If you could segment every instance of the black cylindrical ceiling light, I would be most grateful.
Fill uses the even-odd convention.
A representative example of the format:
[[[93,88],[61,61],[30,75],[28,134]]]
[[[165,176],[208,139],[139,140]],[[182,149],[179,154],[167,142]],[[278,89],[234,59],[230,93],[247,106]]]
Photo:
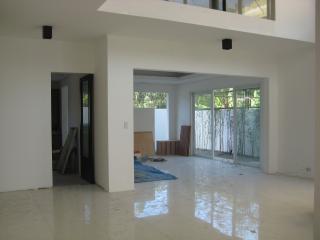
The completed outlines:
[[[222,42],[222,49],[225,50],[231,50],[233,46],[233,42],[232,39],[223,39]]]
[[[42,25],[42,38],[45,39],[52,39],[52,31],[53,27],[48,25],[44,25],[43,27]]]

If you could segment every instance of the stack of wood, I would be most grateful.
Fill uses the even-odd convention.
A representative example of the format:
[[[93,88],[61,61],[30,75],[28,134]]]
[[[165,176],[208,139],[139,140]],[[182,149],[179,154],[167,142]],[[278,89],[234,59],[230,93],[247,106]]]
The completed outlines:
[[[190,150],[191,130],[191,126],[181,126],[180,136],[180,140],[159,141],[157,141],[157,155],[174,155],[189,156],[190,154]]]

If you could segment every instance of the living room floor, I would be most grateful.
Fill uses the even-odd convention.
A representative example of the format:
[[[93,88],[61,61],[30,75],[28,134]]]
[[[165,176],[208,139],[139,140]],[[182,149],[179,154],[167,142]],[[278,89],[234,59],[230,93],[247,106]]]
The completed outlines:
[[[20,191],[0,194],[0,239],[13,240],[19,239],[64,240],[80,239],[129,240],[161,240],[171,239],[210,240],[240,239],[249,240],[313,240],[313,194],[314,186],[312,180],[282,176],[262,174],[259,169],[241,166],[236,166],[222,162],[194,157],[167,157],[168,162],[158,163],[146,163],[177,176],[179,180],[135,184],[135,191],[119,193],[108,193],[94,185],[81,185],[56,187],[49,189],[30,191]]]

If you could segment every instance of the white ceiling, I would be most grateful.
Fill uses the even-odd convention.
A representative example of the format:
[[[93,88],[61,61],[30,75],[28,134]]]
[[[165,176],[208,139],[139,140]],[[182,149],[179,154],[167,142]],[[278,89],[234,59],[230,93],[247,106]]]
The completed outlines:
[[[163,74],[161,77],[159,74],[155,75],[152,76],[151,72],[150,71],[150,75],[135,75],[134,78],[134,83],[137,84],[156,84],[177,85],[189,83],[193,83],[203,81],[208,81],[208,80],[217,82],[222,81],[224,82],[232,80],[240,83],[240,85],[243,81],[245,82],[249,82],[253,84],[258,84],[265,79],[261,78],[252,77],[236,76],[226,75],[212,74],[208,74],[188,73],[188,74],[177,77],[172,77],[172,75],[167,73],[170,73],[168,72],[163,72]]]
[[[105,32],[103,29],[104,23],[106,19],[104,15],[95,10],[105,1],[103,0],[22,0],[0,0],[0,35],[10,35],[37,38],[41,38],[41,25],[54,25],[54,38],[61,40],[86,40],[101,35]]]
[[[220,48],[221,46],[221,39],[228,37],[234,39],[234,52],[243,51],[249,52],[260,55],[264,57],[271,55],[277,55],[301,48],[314,48],[313,44],[252,34],[207,27],[201,27],[190,24],[180,23],[132,16],[115,14],[96,11],[103,4],[104,0],[4,0],[0,0],[0,36],[11,36],[37,38],[41,38],[41,25],[53,25],[54,29],[53,38],[58,40],[87,41],[91,41],[107,34],[123,35],[133,37],[159,39],[167,41],[182,41],[194,44],[215,45]]]
[[[134,70],[134,75],[142,76],[147,77],[162,77],[180,78],[185,76],[190,75],[190,73],[176,72],[159,71],[143,70]]]

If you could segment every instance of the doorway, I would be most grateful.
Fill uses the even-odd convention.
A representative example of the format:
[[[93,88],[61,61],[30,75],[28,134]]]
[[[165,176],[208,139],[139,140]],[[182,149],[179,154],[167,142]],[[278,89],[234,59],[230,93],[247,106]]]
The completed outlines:
[[[93,74],[57,73],[51,73],[51,100],[52,126],[52,156],[53,186],[70,185],[81,185],[94,183],[94,169],[93,146]]]
[[[255,167],[260,167],[261,107],[261,91],[259,86],[255,87],[235,88],[229,88],[215,89],[209,92],[201,93],[193,93],[193,100],[194,132],[194,154],[199,156],[227,161],[238,164]]]

